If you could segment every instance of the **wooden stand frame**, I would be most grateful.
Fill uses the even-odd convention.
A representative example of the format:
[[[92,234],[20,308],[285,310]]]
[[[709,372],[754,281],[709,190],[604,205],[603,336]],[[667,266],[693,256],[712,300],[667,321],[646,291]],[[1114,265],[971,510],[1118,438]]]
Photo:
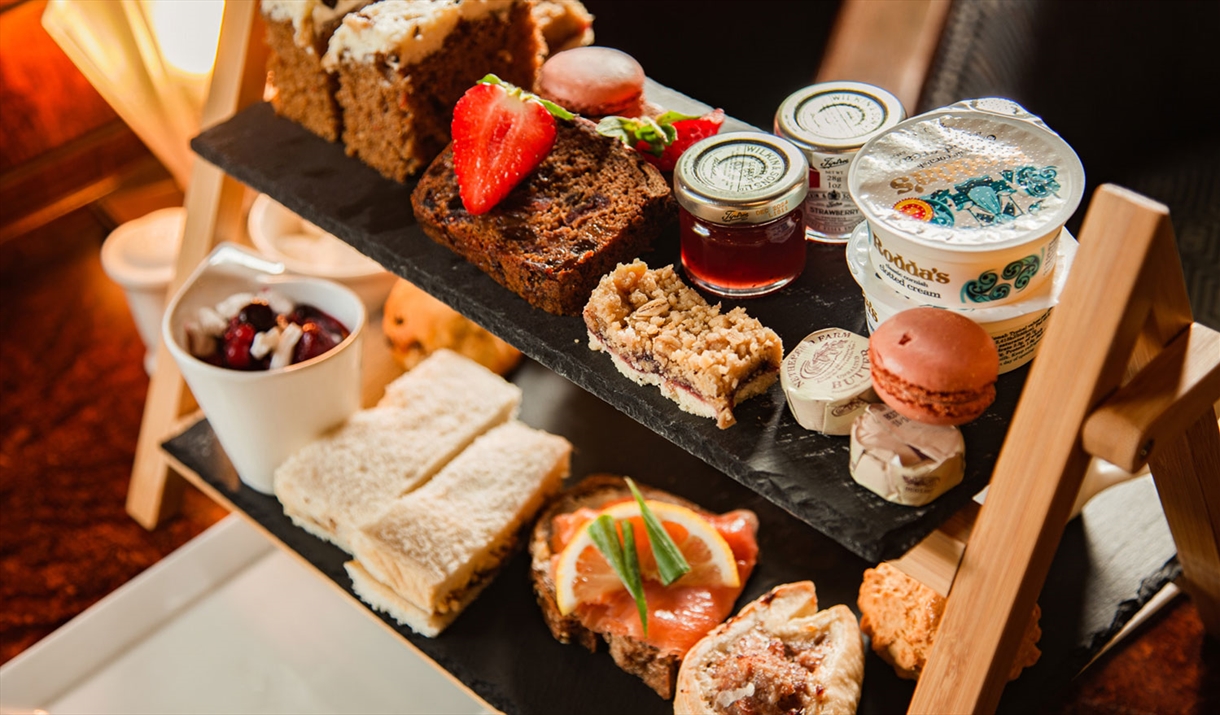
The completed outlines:
[[[1119,187],[1103,186],[1095,192],[1081,235],[1076,264],[1034,364],[998,462],[985,506],[965,509],[900,560],[898,566],[949,596],[936,644],[911,703],[912,713],[989,712],[996,708],[1023,631],[1060,540],[1091,453],[1132,471],[1149,462],[1183,566],[1183,588],[1193,597],[1209,633],[1220,637],[1220,432],[1212,406],[1220,397],[1220,334],[1193,323],[1167,208]],[[159,443],[180,415],[187,390],[172,356],[162,345],[146,403],[127,501],[128,513],[146,528],[153,528],[177,508],[181,479],[169,471]],[[217,65],[203,119],[204,127],[223,121],[263,96],[265,51],[256,2],[228,2],[225,9]],[[217,242],[240,237],[242,187],[216,167],[198,159],[186,195],[187,223],[171,294]],[[947,1],[921,2],[928,33],[939,33]],[[834,65],[839,78],[889,83],[855,73],[831,52],[823,66]],[[848,1],[836,35],[849,34],[842,26],[869,6]],[[908,100],[924,76],[896,78]],[[922,39],[910,48],[925,67],[932,51]],[[832,49],[846,41],[832,37]]]
[[[911,713],[992,712],[996,708],[1024,630],[1079,491],[1090,453],[1134,472],[1149,461],[1183,568],[1183,587],[1194,599],[1208,632],[1220,637],[1220,432],[1212,406],[1220,396],[1220,334],[1193,322],[1167,207],[1108,184],[1095,191],[1081,234],[1076,262],[1032,368],[994,472],[987,498],[972,529],[957,524],[955,533],[932,536],[904,558],[920,563],[938,582],[951,584],[936,643],[914,694]],[[944,544],[966,541],[959,565]]]
[[[156,365],[147,396],[127,498],[126,511],[145,528],[152,529],[180,508],[183,482],[180,476],[171,473],[159,445],[190,401],[189,392],[169,350],[162,344],[157,352]],[[266,48],[257,1],[226,2],[218,45],[217,61],[202,118],[204,129],[232,117],[237,111],[262,99],[266,80]],[[185,197],[186,223],[175,275],[167,291],[172,296],[219,241],[238,241],[242,235],[241,212],[245,188],[212,164],[196,158]]]

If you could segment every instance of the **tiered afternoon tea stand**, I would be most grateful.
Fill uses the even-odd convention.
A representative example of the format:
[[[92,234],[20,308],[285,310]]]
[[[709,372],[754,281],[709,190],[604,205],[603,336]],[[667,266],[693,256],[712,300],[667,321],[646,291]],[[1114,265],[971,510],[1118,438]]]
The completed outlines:
[[[171,295],[219,240],[241,242],[243,186],[236,178],[268,194],[509,340],[535,359],[868,562],[888,559],[949,598],[935,648],[910,701],[910,712],[996,711],[1026,622],[1051,570],[1091,454],[1134,472],[1149,464],[1181,564],[1181,585],[1194,599],[1208,632],[1220,637],[1220,434],[1212,406],[1220,397],[1220,334],[1193,322],[1166,207],[1125,190],[1103,185],[1092,197],[1073,271],[1032,368],[1001,378],[997,403],[984,418],[964,429],[972,457],[965,483],[928,507],[913,509],[888,504],[859,488],[847,476],[845,440],[804,432],[789,417],[779,388],[740,407],[738,425],[721,433],[708,421],[682,414],[653,391],[630,387],[603,357],[585,348],[583,322],[533,309],[423,235],[410,216],[409,187],[386,181],[342,151],[275,116],[263,102],[265,48],[256,3],[227,3],[219,57],[202,123],[208,130],[192,144],[199,154],[186,197],[187,223]],[[170,463],[216,499],[246,514],[271,537],[340,582],[342,553],[313,557],[321,543],[291,527],[271,499],[223,480],[224,460],[203,420],[180,432],[181,417],[191,409],[189,395],[169,350],[161,349],[148,395],[128,498],[130,515],[150,529],[173,510],[181,481],[167,469]],[[863,331],[861,300],[839,253],[811,246],[805,276],[784,294],[750,303],[750,311],[792,344],[811,329],[833,325]],[[500,709],[531,709],[492,684],[465,682],[478,695]],[[649,97],[668,106],[702,109],[700,104],[652,83]],[[652,263],[677,259],[672,246],[645,257]],[[425,645],[420,648],[454,673],[461,669]],[[970,497],[988,483],[986,503],[980,508]],[[848,2],[842,24],[862,4]],[[928,53],[927,43],[912,42],[911,52]]]

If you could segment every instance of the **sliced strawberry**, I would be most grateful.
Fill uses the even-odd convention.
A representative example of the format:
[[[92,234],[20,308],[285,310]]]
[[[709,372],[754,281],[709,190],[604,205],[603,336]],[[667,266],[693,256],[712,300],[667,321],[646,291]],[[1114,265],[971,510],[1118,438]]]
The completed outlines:
[[[493,83],[480,83],[468,90],[455,107],[451,131],[453,139],[454,166],[463,203],[468,212],[476,215],[485,213],[501,201],[514,187],[540,164],[552,147],[556,133],[555,119],[550,110],[531,95],[498,80]]]
[[[644,157],[662,171],[672,172],[679,158],[685,150],[695,143],[705,138],[716,135],[724,122],[724,112],[719,108],[702,116],[673,121],[672,126],[676,131],[677,137],[667,146],[659,157],[651,153],[648,146],[641,147],[637,145],[636,149],[644,152]]]

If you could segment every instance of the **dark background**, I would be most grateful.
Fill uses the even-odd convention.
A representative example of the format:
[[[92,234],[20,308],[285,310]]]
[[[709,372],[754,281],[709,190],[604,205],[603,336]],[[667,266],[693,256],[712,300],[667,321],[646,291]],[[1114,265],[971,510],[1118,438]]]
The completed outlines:
[[[839,5],[838,1],[781,2],[776,0],[684,2],[648,2],[596,0],[583,3],[594,15],[595,44],[614,47],[633,55],[651,78],[762,129],[770,130],[775,110],[789,93],[813,83]]]
[[[1220,54],[1220,3],[1213,0],[959,0],[952,5],[939,49],[918,107],[907,107],[912,115],[969,98],[999,96],[1011,98],[1042,118],[1074,147],[1084,164],[1087,182],[1085,200],[1067,227],[1077,235],[1092,191],[1102,183],[1118,183],[1169,205],[1196,320],[1220,330]],[[584,3],[595,16],[596,43],[621,49],[636,57],[650,77],[768,131],[776,108],[789,93],[812,83],[840,3],[828,2],[633,2],[592,0]]]

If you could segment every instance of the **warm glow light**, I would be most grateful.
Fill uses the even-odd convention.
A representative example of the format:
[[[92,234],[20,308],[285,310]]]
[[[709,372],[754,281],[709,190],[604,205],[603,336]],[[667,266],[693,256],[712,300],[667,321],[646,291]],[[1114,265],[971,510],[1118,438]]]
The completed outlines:
[[[225,0],[48,0],[42,18],[43,27],[104,98],[175,177],[180,186],[186,187],[194,159],[188,140],[199,132],[203,109],[217,52]]]
[[[173,68],[189,74],[205,76],[210,74],[216,57],[218,39],[224,6],[224,0],[145,0],[152,27],[162,58]]]

